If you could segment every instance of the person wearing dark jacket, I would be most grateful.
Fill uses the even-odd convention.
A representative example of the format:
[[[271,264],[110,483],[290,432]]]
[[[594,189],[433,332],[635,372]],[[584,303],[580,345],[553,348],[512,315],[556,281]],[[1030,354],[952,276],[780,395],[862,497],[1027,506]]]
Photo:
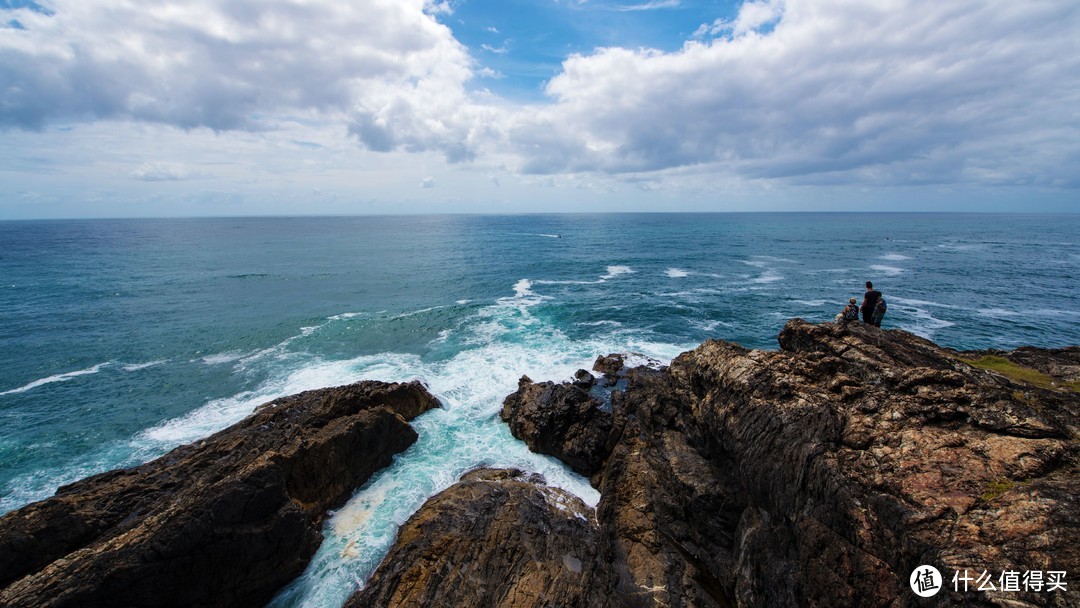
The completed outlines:
[[[863,321],[869,324],[873,323],[873,315],[878,299],[882,296],[881,292],[873,289],[873,285],[871,281],[866,281],[866,291],[860,307]]]

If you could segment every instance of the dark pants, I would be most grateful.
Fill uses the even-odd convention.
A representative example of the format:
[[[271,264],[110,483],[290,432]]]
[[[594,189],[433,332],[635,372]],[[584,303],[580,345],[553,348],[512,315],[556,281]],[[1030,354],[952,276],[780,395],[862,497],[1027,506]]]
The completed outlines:
[[[863,322],[868,324],[872,324],[873,307],[862,307],[861,311]]]
[[[881,327],[881,322],[884,315],[884,312],[876,313],[872,315],[872,324],[877,327]]]

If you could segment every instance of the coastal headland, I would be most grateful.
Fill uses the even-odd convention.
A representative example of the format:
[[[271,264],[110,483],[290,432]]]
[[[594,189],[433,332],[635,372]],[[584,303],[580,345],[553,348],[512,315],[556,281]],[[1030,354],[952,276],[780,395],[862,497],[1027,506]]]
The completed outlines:
[[[904,331],[790,320],[779,334],[779,350],[754,350],[712,339],[661,367],[624,368],[619,357],[600,357],[595,368],[561,384],[523,379],[504,403],[502,418],[531,449],[554,456],[590,479],[602,496],[595,510],[537,475],[515,470],[476,469],[430,500],[399,528],[396,542],[378,569],[346,605],[358,606],[1079,606],[1080,509],[1080,347],[958,353]],[[406,422],[439,403],[419,385],[366,382],[274,400],[234,427],[141,466],[90,477],[0,518],[0,606],[188,605],[257,607],[301,571],[320,542],[324,515],[417,438]],[[921,599],[912,588],[912,575],[926,564],[941,572],[934,595]]]

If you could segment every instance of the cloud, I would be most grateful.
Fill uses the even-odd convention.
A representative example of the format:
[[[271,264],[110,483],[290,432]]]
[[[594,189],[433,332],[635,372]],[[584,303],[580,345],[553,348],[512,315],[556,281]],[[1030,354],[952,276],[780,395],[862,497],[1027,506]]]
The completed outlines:
[[[420,187],[424,189],[430,189],[435,187],[436,183],[435,179],[432,177],[426,177],[421,180]]]
[[[624,12],[640,11],[644,11],[671,8],[678,8],[681,4],[681,0],[651,0],[651,1],[639,4],[623,5],[617,5],[616,10]]]
[[[137,180],[148,181],[179,181],[187,179],[190,177],[188,169],[181,164],[169,163],[152,162],[144,164],[132,174]]]
[[[286,113],[342,114],[367,100],[367,92],[394,85],[436,78],[458,83],[469,77],[469,58],[466,51],[430,13],[449,11],[449,4],[414,0],[369,0],[358,4],[322,0],[300,3],[283,0],[197,0],[144,3],[110,0],[88,3],[73,0],[52,0],[49,14],[26,7],[8,11],[25,29],[0,29],[0,83],[8,83],[0,94],[0,126],[38,129],[53,121],[127,119],[165,123],[185,128],[261,130],[274,127],[273,118]]]
[[[452,3],[427,0],[368,0],[349,4],[324,0],[201,0],[152,2],[51,0],[48,12],[27,7],[3,11],[26,29],[0,28],[0,128],[42,129],[60,123],[107,121],[163,124],[180,128],[265,133],[307,123],[348,133],[352,144],[375,152],[439,153],[450,163],[504,163],[514,172],[529,174],[608,174],[651,188],[663,181],[643,178],[690,167],[720,178],[825,186],[965,183],[1080,188],[1080,38],[1080,15],[1072,0],[988,3],[977,0],[750,0],[731,19],[706,22],[678,51],[609,47],[568,57],[545,88],[547,98],[529,103],[500,99],[476,87],[476,80],[502,77],[479,62],[435,17],[453,12]],[[678,3],[661,0],[622,5],[637,10],[672,8]],[[132,173],[141,179],[168,179],[169,171],[143,167]]]
[[[990,5],[978,1],[865,3],[848,0],[791,1],[785,2],[747,2],[731,25],[716,29],[720,38],[689,42],[677,52],[607,48],[569,58],[546,89],[555,102],[536,113],[547,129],[518,127],[517,151],[525,157],[524,169],[540,172],[593,171],[616,173],[645,172],[708,163],[718,171],[749,178],[779,178],[805,182],[836,179],[876,184],[961,182],[1051,184],[1076,182],[1080,128],[1074,109],[1080,101],[1080,65],[1077,37],[1080,15],[1067,1]]]

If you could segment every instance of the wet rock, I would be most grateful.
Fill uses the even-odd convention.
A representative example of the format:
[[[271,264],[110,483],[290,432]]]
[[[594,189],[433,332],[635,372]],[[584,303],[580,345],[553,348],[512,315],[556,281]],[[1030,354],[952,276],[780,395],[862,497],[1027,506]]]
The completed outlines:
[[[599,355],[593,365],[593,371],[609,376],[616,376],[625,367],[625,355],[620,354]]]
[[[483,469],[466,474],[457,484],[427,501],[401,528],[392,550],[362,590],[348,601],[346,608],[387,607],[454,607],[465,606],[537,608],[550,606],[600,608],[612,605],[605,591],[611,587],[610,572],[595,561],[598,531],[591,509],[570,493],[545,485],[539,476],[527,476],[520,471]]]
[[[321,541],[321,525],[328,509],[341,505],[355,489],[417,439],[406,421],[439,404],[419,383],[397,384],[363,382],[352,385],[306,392],[267,403],[247,419],[195,444],[182,446],[156,460],[134,468],[107,472],[59,489],[55,497],[23,507],[0,518],[0,606],[263,606],[277,589],[302,572]]]
[[[586,391],[590,390],[596,383],[596,378],[586,370],[580,369],[574,374],[574,379],[573,384],[579,388]]]
[[[508,422],[514,436],[526,442],[533,451],[558,457],[580,474],[590,476],[598,470],[613,444],[614,427],[612,414],[601,409],[602,403],[577,384],[534,383],[523,377],[517,391],[506,398],[501,411],[502,419]]]
[[[714,340],[676,358],[666,370],[629,369],[626,390],[615,393],[614,442],[592,478],[603,494],[596,513],[599,530],[598,559],[612,573],[611,602],[627,606],[757,606],[1080,605],[1080,588],[1037,592],[954,592],[950,585],[934,599],[919,604],[907,584],[912,570],[922,564],[934,564],[949,580],[956,571],[1080,570],[1080,440],[1080,397],[1065,385],[1042,388],[968,365],[971,354],[957,353],[900,330],[885,330],[858,323],[813,325],[795,318],[779,334],[780,351],[758,351]],[[586,395],[573,392],[573,385],[525,385],[507,399],[503,414],[533,448],[564,458],[574,434],[565,431],[590,415]],[[1020,349],[1002,355],[1068,382],[1075,367],[1077,348],[1056,350]]]

